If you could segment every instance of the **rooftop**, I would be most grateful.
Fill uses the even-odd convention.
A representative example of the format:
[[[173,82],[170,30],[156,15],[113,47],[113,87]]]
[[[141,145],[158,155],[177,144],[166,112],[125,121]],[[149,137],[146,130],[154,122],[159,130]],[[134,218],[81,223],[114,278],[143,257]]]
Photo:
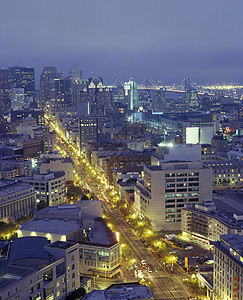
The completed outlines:
[[[24,182],[21,182],[13,180],[0,179],[0,197],[3,197],[8,195],[17,193],[18,192],[30,189],[32,189],[32,187],[28,184]]]
[[[154,299],[153,295],[149,288],[145,285],[141,285],[138,283],[125,283],[123,284],[114,284],[109,287],[105,290],[94,290],[90,293],[85,295],[82,299],[87,300],[93,299],[102,300],[115,300],[146,299]]]
[[[39,232],[53,234],[66,235],[78,230],[78,229],[82,228],[81,224],[77,221],[76,220],[58,219],[34,219],[21,224],[20,230]]]
[[[44,245],[45,247],[49,243],[47,239],[48,238],[40,237],[35,237],[31,236],[33,237],[24,237],[16,239],[13,240],[11,246],[9,256],[9,262],[10,262],[23,259],[32,258],[39,259],[43,259],[47,261],[49,261],[49,256],[47,252],[43,250]]]
[[[33,270],[25,268],[14,266],[8,265],[7,261],[1,261],[0,264],[0,289],[1,289],[19,280],[33,272]]]
[[[210,216],[220,220],[223,222],[228,226],[233,226],[236,228],[243,228],[243,219],[239,217],[238,220],[233,216],[242,216],[243,214],[243,209],[242,196],[230,191],[226,190],[226,192],[223,191],[225,190],[218,191],[219,194],[213,195],[213,199],[211,207],[214,204],[216,207],[216,211],[215,209],[211,211],[201,211],[200,209],[200,212],[208,216]],[[210,202],[204,202],[199,204],[201,206],[208,207],[210,206]],[[197,211],[197,209],[190,206],[185,209],[187,209],[195,211]]]
[[[69,242],[67,242],[57,241],[49,245],[48,246],[48,247],[55,248],[63,249],[67,249],[71,247],[77,243]]]

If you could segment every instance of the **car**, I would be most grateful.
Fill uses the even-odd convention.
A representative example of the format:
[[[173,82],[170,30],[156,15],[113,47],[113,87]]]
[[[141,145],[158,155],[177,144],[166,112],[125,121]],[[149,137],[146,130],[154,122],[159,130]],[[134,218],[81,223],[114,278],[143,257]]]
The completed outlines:
[[[152,270],[149,268],[146,270],[150,273],[152,273]]]
[[[197,259],[200,257],[198,255],[194,255],[192,258]]]
[[[146,265],[146,261],[145,260],[141,260],[141,265],[144,266]]]
[[[186,245],[184,249],[187,250],[192,250],[193,248],[193,246],[189,245],[187,247]]]
[[[204,262],[207,264],[213,264],[214,262],[214,260],[209,259]]]
[[[168,253],[172,254],[174,254],[178,253],[174,250],[173,250]]]

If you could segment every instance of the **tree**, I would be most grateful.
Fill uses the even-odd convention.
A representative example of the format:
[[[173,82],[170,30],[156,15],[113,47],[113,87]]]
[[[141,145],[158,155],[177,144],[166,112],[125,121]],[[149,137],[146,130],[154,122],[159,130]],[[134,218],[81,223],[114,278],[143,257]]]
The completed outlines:
[[[83,287],[79,287],[78,289],[69,294],[66,298],[66,300],[74,300],[79,299],[85,295],[86,293],[85,289]]]

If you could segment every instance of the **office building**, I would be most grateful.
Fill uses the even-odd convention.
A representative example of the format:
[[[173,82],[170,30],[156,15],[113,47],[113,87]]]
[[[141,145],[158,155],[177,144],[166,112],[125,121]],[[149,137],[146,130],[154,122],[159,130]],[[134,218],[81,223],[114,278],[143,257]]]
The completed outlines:
[[[98,120],[96,117],[88,116],[83,116],[79,118],[79,140],[80,144],[79,146],[79,150],[83,152],[85,151],[85,147],[86,143],[91,142],[98,142]]]
[[[237,234],[231,234],[227,235],[222,235],[219,241],[213,243],[214,247],[214,261],[213,282],[213,286],[214,292],[213,299],[223,299],[225,300],[242,299],[243,297],[243,237]]]
[[[6,110],[10,109],[11,105],[11,97],[12,79],[12,73],[7,69],[1,69],[0,72],[0,121],[2,124],[3,120],[3,112]]]
[[[134,78],[130,78],[129,81],[124,83],[125,97],[129,98],[128,99],[128,102],[129,110],[133,111],[134,108],[138,108],[139,104],[139,103],[138,84],[132,79]]]
[[[79,259],[78,244],[71,242],[57,242],[50,244],[46,237],[39,237],[33,236],[14,239],[9,246],[9,252],[7,257],[0,262],[0,267],[2,272],[0,286],[0,299],[33,299],[37,300],[44,299],[56,299],[65,300],[68,295],[80,287],[79,266]]]
[[[203,161],[203,165],[208,166],[206,167],[212,168],[212,174],[213,186],[239,186],[242,184],[243,180],[243,161],[241,160],[238,161],[225,159],[226,160],[219,160]]]
[[[21,224],[20,230],[18,232],[18,237],[35,235],[45,237],[51,240],[51,242],[60,241],[68,241],[77,242],[79,245],[79,256],[80,274],[84,276],[99,276],[107,278],[115,277],[114,276],[120,273],[120,246],[114,233],[110,230],[105,221],[102,217],[103,211],[100,201],[90,200],[78,202],[74,205],[55,206],[42,209],[36,212],[33,220]]]
[[[102,115],[107,115],[107,113],[112,111],[115,108],[112,106],[113,102],[112,93],[112,89],[108,86],[104,86],[103,83],[103,79],[99,77],[95,78],[89,78],[84,87],[80,93],[80,101],[89,103],[90,107],[90,114],[95,116]]]
[[[12,74],[13,81],[12,84],[12,88],[24,88],[24,96],[26,97],[30,97],[33,99],[35,99],[35,79],[34,68],[23,67],[13,66],[15,67],[10,67],[9,69]]]
[[[44,67],[44,68],[40,76],[40,108],[42,109],[47,106],[48,108],[49,106],[50,109],[51,101],[54,97],[54,93],[55,89],[54,79],[60,78],[61,77],[61,73],[57,71],[58,70],[54,67]]]
[[[200,202],[212,200],[212,173],[211,169],[202,166],[202,162],[173,161],[163,163],[159,166],[145,166],[142,178],[144,182],[138,182],[134,190],[135,205],[134,206],[137,214],[147,217],[151,222],[155,230],[159,230],[163,229],[168,230],[180,230],[181,226],[181,210],[187,203],[196,204]]]
[[[45,160],[42,161],[39,169],[41,174],[43,174],[47,172],[48,171],[54,172],[55,171],[65,171],[66,185],[69,186],[73,185],[74,181],[73,170],[73,160],[69,157],[65,157],[67,158],[49,158]]]
[[[71,106],[72,106],[72,84],[71,79],[67,78],[60,78],[58,79],[54,79],[55,95],[55,105],[56,109],[58,107],[66,106],[64,107]]]
[[[190,239],[205,245],[210,246],[212,241],[218,241],[221,235],[226,234],[243,234],[243,207],[241,204],[241,199],[236,195],[229,196],[227,195],[219,194],[217,195],[213,195],[213,201],[207,201],[199,203],[194,206],[188,204],[182,209],[182,213],[181,230],[184,236]]]
[[[44,115],[44,111],[39,109],[22,109],[20,110],[15,110],[10,112],[11,123],[13,122],[17,122],[22,121],[25,119],[31,119],[35,120],[37,125],[41,125],[44,126],[45,124]]]
[[[24,89],[22,88],[12,88],[11,91],[11,109],[15,110],[19,110],[23,109],[25,103],[24,100]]]
[[[34,188],[28,184],[23,182],[14,181],[10,180],[0,179],[0,221],[6,222],[13,221],[21,217],[26,216],[32,213],[36,210],[36,193]]]
[[[82,79],[82,72],[80,68],[72,67],[71,69],[70,67],[69,74],[69,78],[70,78],[72,83],[76,82],[80,82]]]
[[[50,172],[43,174],[35,174],[31,177],[22,177],[16,178],[20,181],[27,183],[33,187],[36,192],[36,199],[37,203],[42,203],[47,206],[61,205],[66,202],[66,183],[65,172],[60,171],[58,172]]]
[[[189,144],[212,144],[212,139],[214,135],[214,127],[212,126],[196,126],[194,127],[186,127],[186,143]]]

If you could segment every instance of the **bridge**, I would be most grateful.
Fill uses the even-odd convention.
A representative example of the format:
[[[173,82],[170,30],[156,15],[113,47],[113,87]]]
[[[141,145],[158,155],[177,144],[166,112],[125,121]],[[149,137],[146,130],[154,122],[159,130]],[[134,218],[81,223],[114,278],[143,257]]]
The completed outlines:
[[[202,91],[202,87],[193,82],[188,76],[179,83],[171,86],[167,85],[162,86],[155,83],[155,82],[150,76],[146,76],[146,77],[138,86],[138,90],[147,90],[156,91],[166,88],[167,91],[179,92],[184,93],[190,89],[194,89],[198,91]],[[120,78],[118,78],[113,84],[111,87],[115,88],[120,87],[124,87],[124,81]]]

